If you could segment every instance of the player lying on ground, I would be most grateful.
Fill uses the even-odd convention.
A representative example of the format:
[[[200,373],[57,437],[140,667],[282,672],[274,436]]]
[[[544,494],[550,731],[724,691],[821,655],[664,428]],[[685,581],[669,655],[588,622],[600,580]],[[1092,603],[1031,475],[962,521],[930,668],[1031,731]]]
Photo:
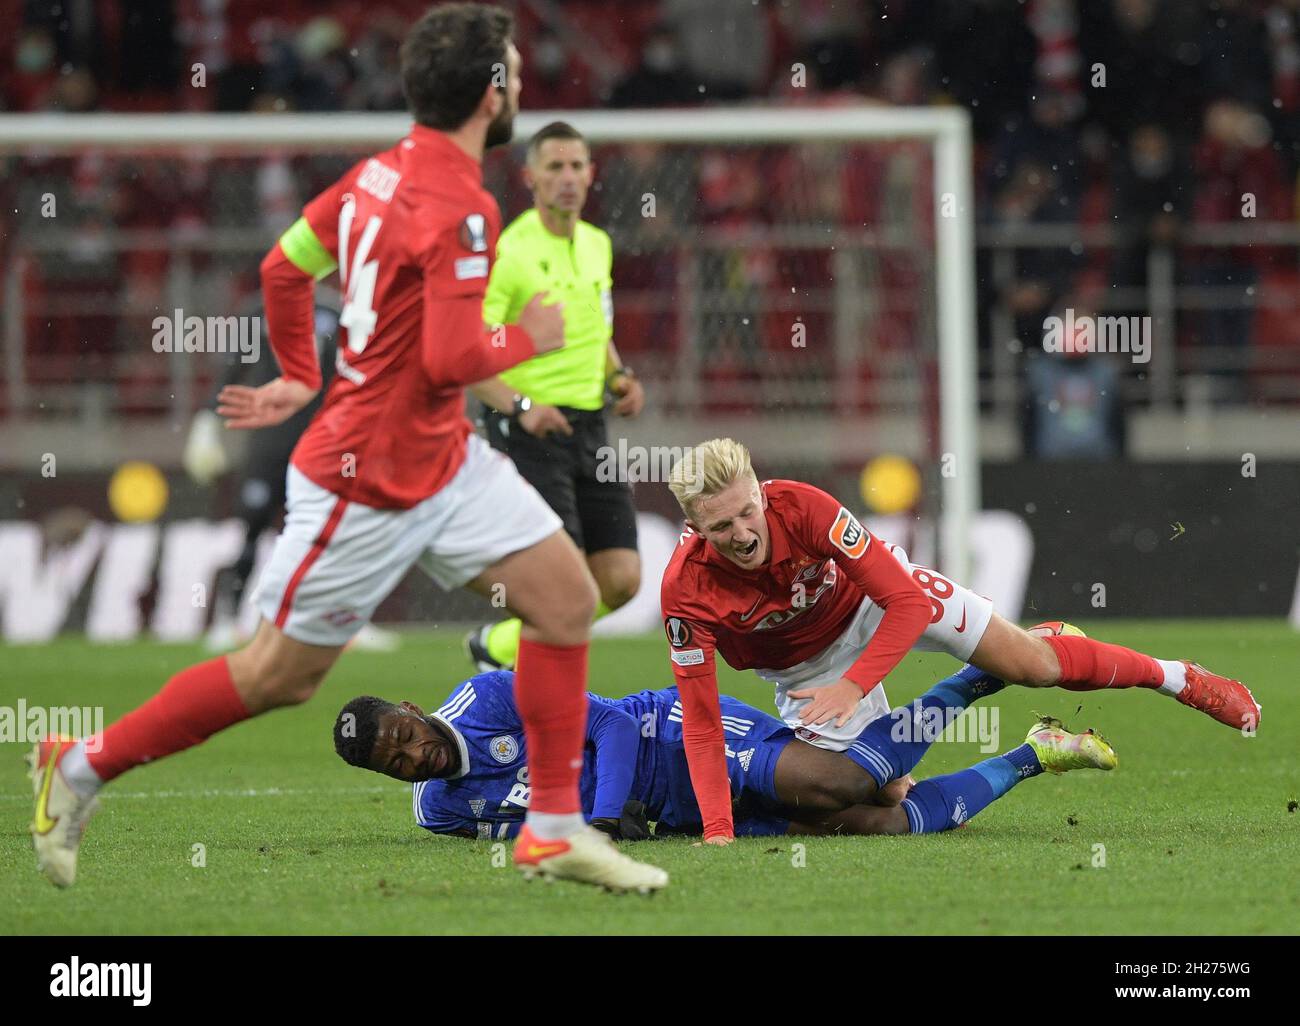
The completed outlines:
[[[716,653],[735,669],[751,669],[775,685],[776,705],[783,720],[809,743],[838,752],[850,747],[865,725],[889,710],[881,682],[910,649],[943,651],[1009,682],[1083,690],[1140,686],[1161,691],[1239,730],[1255,729],[1260,709],[1244,686],[1189,662],[1165,661],[1078,635],[1035,636],[995,614],[991,602],[933,571],[911,565],[902,549],[874,538],[837,499],[808,484],[780,479],[759,484],[744,446],[730,439],[714,439],[689,450],[671,471],[669,483],[688,524],[662,578],[661,599],[673,668],[683,701],[685,748],[708,842],[725,844],[733,834],[715,666]]]
[[[481,3],[433,7],[411,30],[402,46],[402,82],[417,124],[392,148],[360,162],[310,203],[261,264],[268,331],[283,376],[255,390],[233,386],[222,391],[218,411],[232,428],[262,428],[280,424],[312,400],[321,384],[312,332],[314,281],[337,268],[346,293],[339,322],[347,332],[325,402],[295,448],[289,476],[287,521],[258,583],[259,630],[246,648],[180,672],[156,696],[87,743],[42,742],[33,755],[34,818],[31,830],[39,868],[58,886],[73,883],[80,841],[102,785],[132,768],[181,751],[246,718],[307,700],[376,607],[416,563],[445,588],[466,586],[485,594],[501,593],[525,625],[519,650],[518,703],[532,749],[534,797],[521,839],[541,838],[549,857],[563,852],[568,875],[605,886],[662,887],[668,875],[627,858],[582,820],[578,784],[586,707],[587,644],[597,593],[590,571],[557,517],[507,459],[471,433],[463,388],[563,342],[563,312],[534,296],[513,327],[484,325],[481,306],[501,222],[496,202],[481,184],[483,150],[509,140],[520,91],[520,63],[509,13]]]
[[[962,824],[1027,776],[1082,768],[1112,769],[1117,761],[1108,743],[1093,733],[1072,734],[1052,719],[1038,722],[1019,747],[967,769],[916,783],[909,774],[948,722],[977,699],[1001,689],[1003,683],[970,666],[930,688],[919,699],[871,722],[842,754],[799,741],[786,724],[729,696],[720,697],[730,798],[739,837],[813,833],[888,834],[940,832]],[[417,824],[433,832],[482,839],[509,839],[520,829],[530,796],[529,771],[509,670],[483,673],[461,684],[436,712],[426,715],[413,702],[394,704],[368,695],[351,700],[341,711],[333,728],[336,751],[349,763],[414,783],[413,806]],[[700,834],[702,824],[682,746],[682,708],[676,687],[611,699],[588,694],[588,723],[581,788],[584,816],[614,837],[633,841],[650,837],[646,821],[656,822],[656,833]]]

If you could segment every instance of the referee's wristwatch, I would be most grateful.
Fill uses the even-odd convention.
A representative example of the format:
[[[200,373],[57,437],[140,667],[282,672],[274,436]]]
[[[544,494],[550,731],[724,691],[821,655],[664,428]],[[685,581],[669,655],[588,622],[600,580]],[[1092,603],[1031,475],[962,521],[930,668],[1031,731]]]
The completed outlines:
[[[628,366],[624,365],[615,369],[607,376],[606,383],[607,388],[612,389],[613,382],[619,377],[636,378],[633,370]]]
[[[516,419],[532,408],[532,399],[516,393],[514,397],[513,406],[511,417]]]

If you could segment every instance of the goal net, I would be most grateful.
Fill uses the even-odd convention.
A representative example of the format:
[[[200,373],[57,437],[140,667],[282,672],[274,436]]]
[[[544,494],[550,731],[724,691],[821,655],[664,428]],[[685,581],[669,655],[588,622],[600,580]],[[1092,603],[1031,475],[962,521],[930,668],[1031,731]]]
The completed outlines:
[[[904,456],[922,470],[921,498],[892,525],[915,559],[967,578],[969,525],[979,502],[970,142],[967,115],[958,109],[856,107],[628,112],[528,112],[516,120],[516,145],[489,154],[484,174],[507,223],[531,202],[519,175],[524,140],[551,119],[571,121],[590,141],[597,176],[584,215],[613,237],[615,343],[646,384],[651,401],[643,418],[613,425],[628,451],[672,451],[718,434],[746,441],[763,476],[800,476],[825,484],[869,514],[857,481],[866,462],[884,453]],[[210,397],[219,359],[161,358],[150,345],[153,319],[178,309],[203,316],[238,313],[257,299],[257,261],[308,200],[364,154],[390,145],[409,129],[405,115],[120,115],[0,117],[0,157],[8,166],[4,188],[17,227],[0,253],[4,352],[0,418],[17,426],[40,420],[47,430],[126,432],[145,457],[174,466],[181,452],[177,432]],[[638,503],[670,514],[668,490],[651,486]]]

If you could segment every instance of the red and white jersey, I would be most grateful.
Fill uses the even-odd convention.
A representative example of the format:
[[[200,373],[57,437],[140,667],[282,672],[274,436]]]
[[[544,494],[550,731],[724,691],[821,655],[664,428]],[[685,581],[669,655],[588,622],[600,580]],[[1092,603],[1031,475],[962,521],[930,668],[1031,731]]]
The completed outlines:
[[[895,667],[931,622],[931,600],[880,540],[871,535],[847,509],[825,491],[797,481],[777,480],[763,482],[770,551],[764,566],[746,571],[720,554],[702,536],[686,530],[662,577],[661,602],[674,672],[683,704],[683,735],[693,784],[708,836],[731,833],[730,805],[716,680],[715,653],[734,668],[782,669],[800,663],[822,651],[844,632],[864,598],[871,598],[885,613],[868,646],[845,675],[868,693]]]
[[[481,165],[442,133],[417,124],[395,147],[362,161],[305,207],[303,216],[322,245],[336,260],[345,297],[337,369],[322,406],[296,446],[291,462],[310,480],[342,498],[378,508],[409,508],[442,489],[462,464],[471,427],[465,416],[463,387],[489,377],[536,353],[528,334],[515,326],[490,331],[482,322],[482,301],[500,228],[500,212],[494,199],[482,186]],[[311,277],[291,262],[278,244],[261,265],[270,338],[284,376],[320,387],[311,331]]]

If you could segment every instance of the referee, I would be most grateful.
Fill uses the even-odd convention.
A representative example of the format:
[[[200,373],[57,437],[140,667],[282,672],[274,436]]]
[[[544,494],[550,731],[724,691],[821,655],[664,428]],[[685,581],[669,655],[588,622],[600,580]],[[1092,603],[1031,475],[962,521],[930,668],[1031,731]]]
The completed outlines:
[[[529,141],[523,179],[533,195],[533,206],[502,231],[482,311],[488,324],[513,322],[530,297],[543,290],[564,304],[565,342],[562,348],[526,361],[469,389],[486,406],[485,427],[490,445],[510,455],[519,470],[562,519],[567,532],[583,552],[600,591],[597,619],[623,605],[635,595],[641,583],[635,512],[628,483],[596,479],[599,451],[607,442],[604,412],[607,391],[613,398],[613,412],[619,416],[636,417],[644,406],[644,389],[621,361],[612,340],[612,249],[609,235],[580,217],[595,172],[583,134],[558,120],[543,127]],[[482,671],[514,666],[521,621],[512,619],[477,629],[465,640],[470,657]]]

